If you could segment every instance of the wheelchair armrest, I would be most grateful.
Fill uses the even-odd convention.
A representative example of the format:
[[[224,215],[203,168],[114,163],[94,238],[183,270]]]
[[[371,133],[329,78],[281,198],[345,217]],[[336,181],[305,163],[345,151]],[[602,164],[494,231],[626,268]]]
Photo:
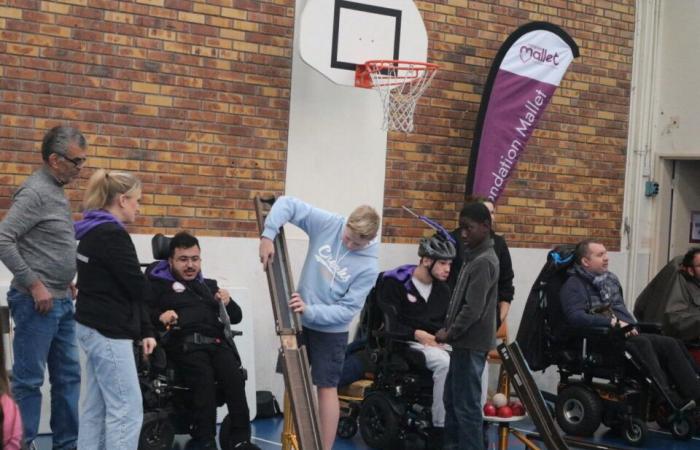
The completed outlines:
[[[662,326],[660,323],[650,322],[637,322],[636,327],[640,332],[644,333],[657,334],[661,334],[662,330]]]

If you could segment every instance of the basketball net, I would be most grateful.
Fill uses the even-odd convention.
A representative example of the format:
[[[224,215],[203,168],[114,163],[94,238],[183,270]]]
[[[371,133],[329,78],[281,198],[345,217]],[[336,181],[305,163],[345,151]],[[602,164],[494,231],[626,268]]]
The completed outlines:
[[[431,82],[437,70],[437,65],[423,62],[418,62],[391,60],[373,60],[357,66],[355,83],[357,87],[371,88],[379,92],[384,111],[384,118],[382,128],[389,131],[402,131],[406,133],[413,131],[414,127],[413,119],[417,102]]]

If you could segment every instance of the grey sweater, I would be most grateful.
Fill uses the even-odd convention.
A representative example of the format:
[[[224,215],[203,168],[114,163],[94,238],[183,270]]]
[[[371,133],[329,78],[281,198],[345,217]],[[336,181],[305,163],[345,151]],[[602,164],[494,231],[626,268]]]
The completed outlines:
[[[487,239],[480,246],[466,251],[464,264],[461,269],[453,292],[448,311],[445,326],[447,333],[447,341],[452,347],[487,352],[495,347],[496,323],[496,306],[499,272],[499,261],[493,249],[493,239]]]
[[[13,203],[0,224],[0,259],[14,276],[11,286],[24,293],[29,293],[29,286],[39,278],[54,297],[66,297],[70,295],[69,286],[76,273],[76,243],[69,203],[65,196],[63,187],[50,172],[47,167],[43,166],[29,177],[19,188],[13,197]]]

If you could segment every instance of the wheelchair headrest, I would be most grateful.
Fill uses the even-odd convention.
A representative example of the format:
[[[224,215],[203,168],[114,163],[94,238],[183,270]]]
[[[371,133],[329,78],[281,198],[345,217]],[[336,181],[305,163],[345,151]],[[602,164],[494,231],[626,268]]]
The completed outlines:
[[[160,233],[154,235],[151,242],[152,246],[152,252],[154,259],[160,260],[164,260],[168,259],[170,250],[169,249],[171,238],[168,237]]]

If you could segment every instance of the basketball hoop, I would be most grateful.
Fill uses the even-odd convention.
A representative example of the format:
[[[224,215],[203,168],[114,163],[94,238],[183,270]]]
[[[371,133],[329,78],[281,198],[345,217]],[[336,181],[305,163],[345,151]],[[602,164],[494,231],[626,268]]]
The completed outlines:
[[[357,65],[355,76],[355,87],[372,88],[379,92],[384,110],[384,119],[382,129],[387,130],[403,131],[407,133],[413,130],[413,118],[417,102],[429,85],[437,70],[438,66],[430,63],[394,60],[371,60],[362,65]]]

